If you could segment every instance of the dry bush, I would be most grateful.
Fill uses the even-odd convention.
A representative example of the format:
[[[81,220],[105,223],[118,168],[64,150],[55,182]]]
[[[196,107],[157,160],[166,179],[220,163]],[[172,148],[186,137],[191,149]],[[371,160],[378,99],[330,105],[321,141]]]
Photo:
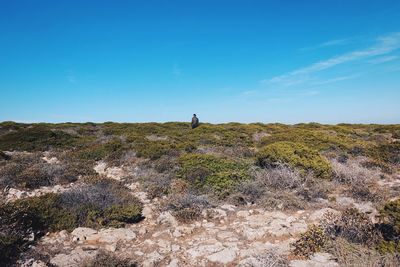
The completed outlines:
[[[300,175],[299,171],[283,164],[279,164],[276,168],[264,169],[257,167],[253,168],[251,172],[252,180],[245,181],[237,187],[237,194],[233,194],[232,198],[236,204],[258,203],[269,209],[288,209],[305,208],[307,205],[307,201],[312,201],[319,198],[326,198],[331,185],[329,181],[314,178],[310,175]]]
[[[279,192],[280,191],[276,192],[268,192],[264,195],[260,201],[260,205],[269,210],[293,210],[306,209],[308,205],[308,203],[298,196],[292,192],[287,191],[283,191]]]
[[[333,171],[333,179],[339,183],[349,185],[363,183],[368,183],[372,181],[376,181],[379,180],[382,174],[379,170],[375,169],[367,169],[361,165],[368,159],[362,158],[356,159],[348,159],[345,163],[335,159],[331,160],[331,164]]]
[[[80,176],[96,174],[90,165],[85,162],[76,161],[72,158],[69,158],[63,154],[65,153],[59,154],[63,158],[54,163],[48,163],[43,158],[43,153],[39,152],[34,153],[16,153],[12,155],[10,159],[3,164],[0,161],[0,187],[8,186],[12,187],[32,189],[45,186],[70,183],[76,181]],[[53,153],[53,155],[58,155]]]
[[[83,263],[81,267],[134,267],[139,266],[134,262],[133,262],[128,259],[122,259],[111,253],[103,250],[100,250],[96,255],[94,259],[88,261]]]
[[[278,163],[275,168],[268,169],[264,169],[256,167],[252,169],[251,173],[253,178],[257,181],[263,186],[268,188],[277,189],[291,189],[298,188],[306,180],[300,175],[299,171],[284,164]]]
[[[182,179],[175,179],[171,181],[170,188],[170,193],[174,195],[183,194],[187,193],[189,189],[189,185],[188,182]]]
[[[333,239],[339,237],[343,238],[352,243],[359,244],[369,245],[373,245],[378,243],[383,239],[381,234],[375,225],[366,214],[360,212],[354,208],[348,208],[340,214],[336,214],[330,213],[326,214],[320,223],[326,234]]]
[[[129,190],[120,184],[113,180],[103,179],[91,184],[75,188],[69,191],[63,192],[60,196],[60,202],[62,207],[68,210],[75,215],[78,225],[82,225],[92,227],[98,227],[99,225],[120,226],[126,223],[139,222],[142,218],[141,213],[142,209],[142,205],[138,199],[131,194]]]
[[[152,162],[152,166],[157,172],[162,173],[171,173],[177,170],[177,168],[178,164],[176,159],[172,157],[170,157],[162,156],[162,157]]]
[[[171,181],[171,177],[166,175],[156,175],[158,176],[153,176],[143,181],[143,183],[147,191],[147,194],[150,199],[155,199],[153,198],[161,197],[168,194],[169,192],[170,185]]]
[[[365,246],[350,243],[346,239],[342,238],[338,238],[334,240],[329,240],[325,246],[324,250],[329,253],[333,255],[337,260],[339,265],[345,267],[374,267],[379,266],[392,267],[396,267],[400,265],[400,256],[395,254],[388,254],[390,253],[383,254],[372,248],[372,249]]]
[[[344,163],[334,159],[331,162],[333,173],[334,181],[344,185],[348,186],[347,192],[355,198],[360,200],[367,201],[379,202],[385,199],[386,192],[383,189],[376,186],[376,182],[382,177],[382,173],[377,169],[369,169],[362,166],[368,159],[362,158],[357,159],[349,159]]]
[[[202,210],[210,206],[210,204],[206,197],[194,195],[189,193],[182,195],[175,195],[170,197],[165,205],[166,210],[171,210],[173,215],[177,218],[177,220],[181,222],[186,223],[193,221],[201,217]]]

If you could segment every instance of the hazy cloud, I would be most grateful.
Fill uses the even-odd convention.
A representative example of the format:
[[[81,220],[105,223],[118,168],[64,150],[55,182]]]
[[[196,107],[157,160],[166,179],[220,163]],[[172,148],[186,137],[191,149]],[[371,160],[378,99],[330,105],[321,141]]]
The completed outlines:
[[[273,77],[269,79],[262,81],[269,83],[278,83],[285,86],[289,86],[302,83],[313,79],[311,75],[318,72],[329,69],[333,67],[347,63],[356,61],[377,56],[381,56],[389,54],[394,51],[400,48],[400,32],[380,37],[376,39],[376,44],[368,48],[347,53],[337,56],[331,58],[326,60],[320,61],[305,67],[293,71],[286,74],[281,75]]]
[[[347,38],[345,39],[337,39],[328,41],[314,46],[306,47],[300,49],[300,51],[308,51],[315,50],[321,48],[334,46],[345,45],[350,43],[352,39],[351,38]]]

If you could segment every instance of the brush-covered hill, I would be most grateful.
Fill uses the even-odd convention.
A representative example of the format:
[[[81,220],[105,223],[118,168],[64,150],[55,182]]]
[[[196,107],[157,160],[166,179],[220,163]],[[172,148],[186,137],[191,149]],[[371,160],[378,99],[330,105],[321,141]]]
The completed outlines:
[[[27,124],[3,122],[0,127],[0,263],[5,266],[238,266],[399,266],[400,244],[400,125],[353,125],[349,124],[325,125],[315,123],[291,125],[277,124],[205,124],[191,130],[189,123],[96,123]]]

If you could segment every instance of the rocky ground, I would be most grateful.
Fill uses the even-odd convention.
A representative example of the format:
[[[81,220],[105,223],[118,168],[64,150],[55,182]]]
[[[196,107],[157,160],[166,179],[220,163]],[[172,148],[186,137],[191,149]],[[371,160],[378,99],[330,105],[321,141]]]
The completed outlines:
[[[330,254],[322,253],[316,253],[308,260],[294,258],[290,253],[291,249],[290,245],[299,235],[307,230],[308,225],[318,223],[326,212],[336,212],[335,206],[352,206],[375,217],[376,211],[369,202],[360,203],[349,197],[336,197],[335,202],[321,201],[314,209],[293,211],[268,211],[253,205],[238,207],[227,204],[203,210],[202,219],[192,223],[179,223],[169,211],[160,211],[159,207],[162,200],[157,198],[150,200],[139,182],[126,185],[144,204],[143,214],[144,218],[140,223],[128,225],[124,228],[110,228],[97,230],[81,227],[77,228],[70,233],[63,231],[46,234],[29,252],[48,256],[51,264],[58,266],[78,266],[92,258],[100,251],[109,251],[122,258],[126,258],[139,263],[140,266],[274,266],[274,260],[262,256],[271,252],[275,255],[282,255],[287,258],[292,258],[289,266],[338,266]],[[7,201],[12,201],[19,198],[43,194],[50,192],[61,192],[73,188],[80,184],[70,184],[65,186],[45,187],[28,192],[12,189],[8,190]],[[116,168],[106,168],[105,164],[101,163],[96,166],[96,170],[109,177],[119,180],[123,179],[123,170]],[[44,262],[29,259],[19,263],[23,266],[47,266]],[[398,179],[390,182],[383,181],[382,185],[397,185]]]

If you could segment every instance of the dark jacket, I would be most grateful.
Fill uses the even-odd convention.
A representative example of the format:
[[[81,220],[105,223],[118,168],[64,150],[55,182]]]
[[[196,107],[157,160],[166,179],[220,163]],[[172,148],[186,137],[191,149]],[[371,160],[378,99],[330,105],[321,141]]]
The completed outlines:
[[[194,128],[198,127],[199,123],[199,119],[195,116],[194,115],[191,122],[191,126],[193,130]]]

